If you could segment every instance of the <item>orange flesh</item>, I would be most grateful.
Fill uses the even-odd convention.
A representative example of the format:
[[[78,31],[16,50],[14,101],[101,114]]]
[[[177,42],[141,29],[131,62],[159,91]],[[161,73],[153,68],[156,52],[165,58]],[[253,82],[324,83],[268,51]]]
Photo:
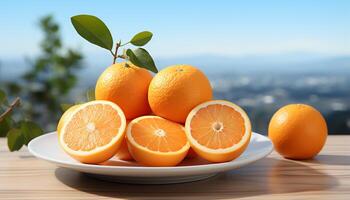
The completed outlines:
[[[65,142],[70,149],[77,151],[90,151],[98,147],[103,146],[107,144],[117,135],[121,122],[118,112],[114,110],[111,106],[107,105],[90,105],[81,110],[76,113],[67,125],[65,132],[64,139]]]
[[[239,112],[228,106],[222,105],[210,105],[206,107],[199,110],[193,118],[190,125],[192,134],[192,136],[198,143],[211,149],[221,149],[228,148],[239,142],[242,138],[245,132],[244,120]]]
[[[171,122],[167,120],[155,118],[147,118],[139,121],[132,126],[131,134],[136,143],[148,149],[153,151],[166,152],[173,152],[182,149],[187,142],[187,139],[183,127],[178,124]]]

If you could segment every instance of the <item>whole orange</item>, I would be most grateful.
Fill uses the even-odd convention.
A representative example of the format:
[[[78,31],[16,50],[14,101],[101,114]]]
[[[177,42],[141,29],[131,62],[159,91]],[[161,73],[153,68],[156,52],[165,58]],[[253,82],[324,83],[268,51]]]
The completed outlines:
[[[204,102],[212,99],[212,88],[208,79],[199,69],[189,65],[173,65],[162,70],[157,74],[155,75],[150,84],[148,92],[148,98],[151,109],[157,115],[170,120],[181,123],[184,123],[189,112],[196,106]]]
[[[320,152],[324,145],[328,134],[327,125],[325,120],[320,112],[311,106],[303,104],[290,104],[279,109],[273,116],[269,124],[268,135],[272,142],[276,151],[286,158],[295,159],[309,159],[315,156]]]
[[[100,76],[97,81],[95,91],[95,95],[97,100],[107,100],[116,103],[123,111],[127,119],[131,119],[150,113],[150,109],[147,96],[148,91],[148,87],[152,79],[152,74],[145,69],[138,67],[130,63],[123,62],[114,64],[106,69]]]

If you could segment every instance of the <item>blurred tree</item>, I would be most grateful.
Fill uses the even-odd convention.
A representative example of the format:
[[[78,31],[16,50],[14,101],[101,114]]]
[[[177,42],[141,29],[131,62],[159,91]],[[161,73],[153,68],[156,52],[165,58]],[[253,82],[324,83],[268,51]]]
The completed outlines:
[[[6,84],[6,89],[11,96],[20,96],[22,100],[22,105],[24,118],[37,122],[42,127],[47,130],[54,130],[57,121],[62,112],[60,105],[65,102],[69,101],[69,93],[76,84],[77,80],[76,72],[81,66],[82,54],[78,51],[73,49],[67,48],[63,46],[59,30],[59,26],[54,20],[52,16],[46,16],[41,18],[39,26],[43,33],[44,37],[40,44],[40,54],[34,60],[28,59],[28,62],[31,67],[21,78],[22,79],[15,82],[10,82]]]

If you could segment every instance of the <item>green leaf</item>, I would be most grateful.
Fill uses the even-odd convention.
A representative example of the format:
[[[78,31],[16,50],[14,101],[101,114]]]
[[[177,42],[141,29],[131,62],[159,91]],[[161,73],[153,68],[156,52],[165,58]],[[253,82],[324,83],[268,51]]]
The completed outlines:
[[[91,101],[95,100],[95,89],[93,88],[91,88],[87,90],[86,95],[87,101]]]
[[[113,39],[111,34],[107,26],[105,25],[103,21],[96,17],[91,15],[79,15],[71,17],[71,21],[78,34],[91,43],[106,49],[111,50],[113,46]]]
[[[129,58],[130,61],[135,65],[139,67],[147,69],[155,73],[159,72],[158,71],[156,67],[152,57],[150,55],[146,50],[142,48],[139,48],[135,50],[127,49],[126,53]]]
[[[6,95],[4,91],[0,89],[0,105],[5,102],[7,101],[7,99]]]
[[[137,34],[131,39],[130,43],[136,46],[143,46],[149,42],[152,38],[153,34],[151,32],[147,31],[142,31],[144,32],[141,32]]]
[[[1,121],[0,122],[0,137],[5,137],[10,129],[11,127],[11,120],[7,117],[6,117]]]
[[[67,110],[71,107],[75,105],[76,104],[60,104],[60,106],[62,110],[62,111],[66,111]]]
[[[12,129],[8,132],[7,137],[8,147],[10,151],[15,151],[20,150],[24,143],[24,138],[19,129]]]
[[[36,137],[37,137],[43,134],[43,130],[35,123],[30,121],[22,121],[20,124],[20,129],[24,139],[24,144],[27,145],[30,141]]]

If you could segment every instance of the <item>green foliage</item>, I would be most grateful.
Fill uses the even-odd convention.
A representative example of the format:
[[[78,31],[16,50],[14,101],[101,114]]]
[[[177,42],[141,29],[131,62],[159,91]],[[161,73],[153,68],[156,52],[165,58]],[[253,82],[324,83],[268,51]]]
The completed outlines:
[[[105,49],[109,50],[113,57],[113,63],[115,63],[117,58],[120,58],[128,60],[138,67],[144,68],[156,73],[158,72],[152,57],[145,49],[139,48],[135,50],[127,49],[126,54],[119,55],[118,52],[119,48],[126,45],[130,43],[136,46],[143,46],[147,44],[152,38],[153,34],[149,31],[145,31],[138,33],[128,42],[122,45],[120,40],[116,45],[114,53],[112,50],[113,46],[113,40],[110,32],[108,28],[103,21],[96,17],[91,15],[78,15],[72,17],[71,21],[78,34],[90,42]]]
[[[20,150],[24,143],[24,137],[20,130],[15,128],[9,131],[7,135],[8,139],[8,147],[10,151],[15,151]]]
[[[46,16],[40,20],[40,28],[44,35],[44,37],[40,44],[41,50],[41,54],[33,60],[28,62],[31,64],[30,70],[23,75],[23,82],[19,86],[21,89],[19,94],[23,100],[23,107],[26,118],[33,121],[40,122],[41,127],[50,130],[54,129],[61,113],[61,103],[66,102],[70,91],[75,87],[77,80],[76,72],[80,69],[82,56],[80,52],[76,50],[68,48],[64,48],[62,45],[62,40],[59,31],[59,25],[53,20],[52,16]]]
[[[78,34],[91,43],[106,49],[108,50],[112,50],[113,44],[113,39],[111,34],[107,26],[98,18],[94,16],[88,15],[79,15],[71,17],[71,21]]]
[[[0,90],[0,94],[2,94],[2,103],[0,103],[0,136],[3,137],[7,136],[8,146],[10,151],[15,151],[20,149],[23,145],[27,145],[32,139],[43,134],[43,130],[35,123],[30,121],[19,121],[13,118],[13,113],[16,108],[20,106],[20,99],[16,98],[11,104],[8,104],[8,101],[4,91]]]
[[[44,37],[40,44],[40,53],[34,60],[28,60],[29,70],[22,75],[20,79],[12,82],[8,82],[4,84],[7,93],[11,97],[19,96],[21,99],[21,106],[18,97],[10,104],[4,91],[0,90],[0,136],[7,136],[9,150],[14,151],[19,150],[23,145],[27,145],[29,141],[44,133],[42,127],[48,131],[56,128],[56,124],[62,112],[61,107],[61,102],[67,102],[69,98],[69,94],[72,88],[76,85],[77,79],[76,73],[80,68],[80,64],[82,57],[81,53],[76,50],[64,47],[61,38],[59,31],[59,25],[54,21],[52,16],[46,16],[41,19],[39,25]]]
[[[0,90],[0,104],[3,104],[7,99],[5,92],[2,90]]]
[[[136,46],[143,46],[147,44],[152,38],[153,34],[151,32],[147,31],[142,31],[144,32],[141,32],[135,35],[130,41],[130,43]]]
[[[43,131],[37,124],[30,121],[24,121],[20,122],[20,131],[23,136],[23,141],[26,146],[30,141],[36,137],[37,137],[43,134]]]
[[[142,48],[138,48],[135,50],[127,49],[126,53],[129,58],[130,61],[137,66],[148,69],[149,70],[155,73],[159,72],[158,71],[152,58],[148,52],[144,49]]]
[[[8,132],[11,128],[11,121],[9,117],[5,117],[4,119],[0,121],[0,137],[6,137]]]

